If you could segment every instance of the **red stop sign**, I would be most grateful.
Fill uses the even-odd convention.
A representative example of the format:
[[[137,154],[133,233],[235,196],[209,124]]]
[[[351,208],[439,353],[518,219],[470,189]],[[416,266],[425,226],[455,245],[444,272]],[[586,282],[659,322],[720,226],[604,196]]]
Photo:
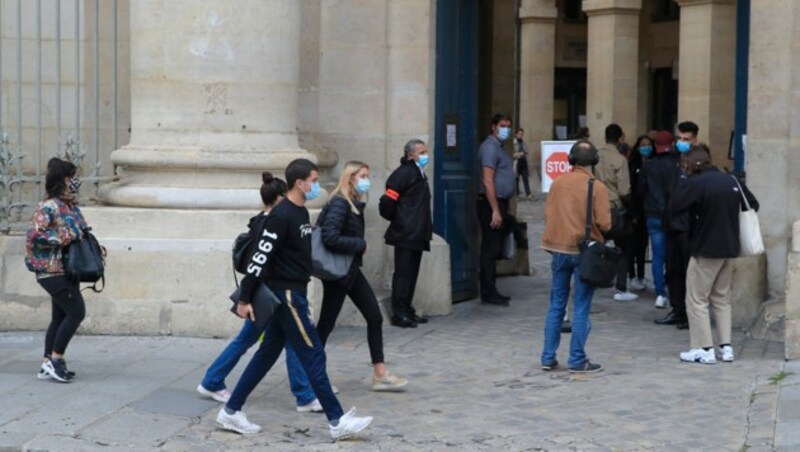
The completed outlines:
[[[550,179],[554,180],[558,178],[558,177],[571,171],[571,167],[568,161],[568,154],[563,152],[555,152],[548,157],[545,163],[545,172]]]

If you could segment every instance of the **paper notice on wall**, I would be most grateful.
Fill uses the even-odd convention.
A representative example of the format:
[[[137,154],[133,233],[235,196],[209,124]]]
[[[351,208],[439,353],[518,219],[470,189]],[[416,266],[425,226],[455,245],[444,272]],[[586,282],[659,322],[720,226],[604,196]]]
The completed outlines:
[[[579,115],[578,120],[578,124],[580,128],[586,127],[586,115]]]
[[[556,135],[559,141],[560,140],[566,140],[567,138],[567,126],[556,126]]]
[[[446,147],[456,147],[457,143],[457,128],[455,124],[446,124]]]

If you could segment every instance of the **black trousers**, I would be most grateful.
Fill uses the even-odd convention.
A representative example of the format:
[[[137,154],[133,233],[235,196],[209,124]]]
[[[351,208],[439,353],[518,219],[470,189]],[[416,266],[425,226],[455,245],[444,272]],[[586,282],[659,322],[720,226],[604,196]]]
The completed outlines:
[[[529,170],[527,166],[522,167],[518,166],[517,168],[516,185],[516,192],[518,196],[520,194],[519,185],[519,180],[522,179],[525,191],[526,196],[529,196],[531,193],[529,179]]]
[[[400,247],[395,246],[394,263],[395,267],[392,282],[392,309],[394,317],[408,316],[410,317],[415,315],[415,311],[412,306],[412,302],[418,277],[422,254],[423,250],[418,250]]]
[[[504,237],[508,232],[508,226],[505,222],[507,221],[509,204],[507,199],[498,199],[500,213],[504,220],[503,227],[496,229],[491,228],[492,211],[489,202],[483,196],[479,196],[477,203],[477,214],[482,236],[479,261],[480,283],[480,293],[482,298],[487,298],[497,294],[496,283],[496,262],[501,256]]]
[[[667,245],[666,256],[666,280],[669,292],[670,303],[675,314],[680,317],[686,318],[686,278],[690,257],[691,259],[689,234],[685,232],[679,232],[669,231],[666,240]]]
[[[631,279],[636,278],[641,279],[645,279],[645,257],[649,239],[646,228],[645,219],[643,216],[635,219],[632,223],[631,251],[628,260],[628,275]]]
[[[63,276],[56,276],[41,279],[37,282],[51,295],[52,311],[52,317],[45,336],[44,356],[48,357],[53,353],[64,354],[68,345],[85,316],[85,303],[80,291],[79,282]]]
[[[350,287],[346,288],[336,281],[323,281],[324,292],[319,320],[317,326],[317,332],[324,348],[328,337],[332,331],[346,297],[349,296],[366,321],[367,325],[367,337],[372,363],[384,363],[383,351],[382,330],[383,317],[376,297],[371,287],[362,272],[358,270]]]
[[[632,253],[632,234],[627,234],[627,235],[620,237],[614,239],[615,245],[621,249],[622,256],[617,265],[617,273],[615,285],[615,289],[622,292],[628,291],[627,290],[628,261]]]

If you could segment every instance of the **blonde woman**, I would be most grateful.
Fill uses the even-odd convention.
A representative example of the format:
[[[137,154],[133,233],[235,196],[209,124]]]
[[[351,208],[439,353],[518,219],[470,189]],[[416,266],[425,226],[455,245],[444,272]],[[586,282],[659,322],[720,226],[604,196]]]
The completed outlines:
[[[395,391],[404,387],[409,381],[388,372],[384,363],[382,333],[382,315],[376,296],[360,269],[363,256],[367,250],[367,243],[365,239],[364,198],[370,189],[369,168],[364,162],[352,161],[346,164],[336,188],[332,193],[330,201],[318,223],[324,245],[332,252],[354,254],[353,263],[347,275],[339,280],[323,282],[324,294],[317,330],[323,346],[334,327],[346,296],[350,297],[367,322],[368,343],[373,367],[373,383],[372,387],[374,391]]]

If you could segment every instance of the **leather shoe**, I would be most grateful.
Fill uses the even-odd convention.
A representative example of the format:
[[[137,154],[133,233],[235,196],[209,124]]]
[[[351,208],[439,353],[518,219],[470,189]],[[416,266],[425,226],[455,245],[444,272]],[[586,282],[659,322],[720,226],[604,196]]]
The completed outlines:
[[[679,316],[672,310],[668,315],[663,318],[654,320],[654,323],[661,325],[676,325],[679,323],[686,322],[686,319]]]
[[[414,314],[410,316],[411,319],[418,324],[424,324],[428,323],[428,319],[424,317],[421,317],[415,314]]]
[[[572,328],[571,321],[567,320],[564,320],[562,324],[560,331],[562,333],[570,333],[572,332]]]
[[[511,297],[509,296],[503,295],[499,293],[495,293],[495,297],[505,301],[510,301],[511,299]]]
[[[392,316],[391,321],[392,325],[404,328],[417,328],[417,323],[409,317],[405,315],[401,316]]]
[[[505,307],[509,306],[509,304],[508,300],[503,299],[495,295],[494,296],[490,296],[485,298],[482,298],[481,303],[484,304],[500,306],[505,306]]]
[[[676,326],[677,329],[682,330],[689,329],[689,323],[686,321],[682,321],[684,322],[677,323]]]

